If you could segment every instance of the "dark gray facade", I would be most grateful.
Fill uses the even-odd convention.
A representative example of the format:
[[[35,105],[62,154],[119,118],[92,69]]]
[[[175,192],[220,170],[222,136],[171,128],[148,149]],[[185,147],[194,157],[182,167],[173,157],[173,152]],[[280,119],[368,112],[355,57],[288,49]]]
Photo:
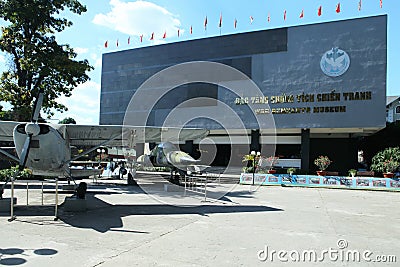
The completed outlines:
[[[166,68],[183,62],[203,60],[219,62],[232,66],[249,76],[269,99],[269,108],[261,104],[253,106],[259,114],[267,112],[273,113],[277,128],[326,128],[383,127],[385,123],[386,71],[386,16],[374,17],[302,26],[223,36],[122,51],[103,55],[100,118],[100,124],[121,124],[127,106],[136,89],[151,76]],[[158,119],[147,124],[159,124],[172,108],[189,98],[202,96],[215,98],[231,106],[239,114],[247,117],[244,105],[235,105],[236,96],[222,88],[204,86],[203,90],[198,90],[188,84],[185,89],[176,90],[168,95],[155,107]],[[321,57],[334,47],[346,52],[350,59],[348,71],[338,77],[331,77],[322,72],[320,65]],[[294,97],[290,102],[273,104],[270,97],[289,96]],[[303,102],[302,95],[312,98],[313,102]],[[256,96],[246,95],[245,90],[242,96],[250,101]],[[249,120],[247,125],[248,129],[257,127]],[[217,129],[217,125],[205,125]],[[334,98],[330,97],[329,93],[334,93]]]
[[[367,135],[385,127],[387,44],[387,16],[377,16],[364,18],[229,35],[121,51],[103,55],[100,115],[100,124],[122,124],[127,107],[132,97],[141,85],[153,75],[176,64],[195,61],[210,61],[226,64],[242,72],[254,81],[261,91],[261,95],[249,94],[246,87],[239,93],[233,93],[225,88],[214,84],[197,83],[180,86],[170,91],[154,105],[146,123],[148,125],[162,126],[165,119],[176,106],[192,98],[207,97],[210,101],[203,102],[203,108],[217,106],[219,101],[229,106],[244,124],[250,137],[251,130],[260,129],[262,133],[256,143],[269,144],[269,140],[254,117],[272,116],[275,122],[278,144],[297,145],[296,149],[302,153],[302,166],[311,167],[313,158],[319,154],[330,154],[335,145],[342,148],[340,152],[335,152],[334,162],[342,162],[337,168],[353,168],[356,161],[357,147],[353,141],[358,136]],[[191,122],[190,126],[219,130],[225,127],[212,120],[198,119]],[[330,146],[320,148],[326,138],[330,138]],[[282,154],[293,154],[293,149],[289,148],[287,153],[283,145]],[[226,114],[225,121],[238,119],[233,116]],[[181,112],[194,108],[181,106]],[[143,110],[137,109],[137,116],[141,116]],[[245,145],[241,140],[236,144]],[[352,154],[350,160],[347,154]]]
[[[241,71],[251,77],[252,55],[280,52],[287,50],[287,28],[274,30],[248,33],[189,41],[129,50],[113,53],[103,55],[102,70],[101,98],[100,113],[100,124],[122,124],[125,111],[131,98],[139,86],[154,74],[164,69],[177,64],[192,61],[211,61],[218,62],[229,65]],[[169,107],[162,106],[158,109],[169,110],[191,95],[183,96],[181,92],[174,95],[166,96]]]

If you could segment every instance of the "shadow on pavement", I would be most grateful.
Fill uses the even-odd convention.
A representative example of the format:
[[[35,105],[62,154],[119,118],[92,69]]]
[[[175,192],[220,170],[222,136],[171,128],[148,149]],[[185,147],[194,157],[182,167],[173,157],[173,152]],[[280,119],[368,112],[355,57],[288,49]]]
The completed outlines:
[[[5,249],[0,249],[0,265],[11,266],[21,265],[27,263],[26,259],[28,255],[27,252],[32,251],[32,249],[27,250],[18,248],[7,248]],[[40,256],[49,256],[57,254],[58,252],[57,250],[46,248],[40,248],[42,249],[37,249],[33,250],[33,254]],[[16,256],[20,256],[21,257],[16,257]]]
[[[127,216],[138,215],[196,215],[206,216],[210,214],[263,212],[278,211],[283,210],[267,206],[255,205],[210,204],[179,206],[164,204],[152,204],[114,205],[106,202],[96,197],[95,194],[116,194],[114,193],[94,190],[94,192],[86,193],[87,207],[86,212],[66,212],[63,208],[63,204],[59,205],[59,211],[58,216],[61,221],[68,225],[75,227],[92,229],[99,232],[116,231],[145,234],[148,232],[133,231],[122,229],[112,229],[115,228],[123,228],[122,218]],[[19,217],[44,216],[55,216],[55,209],[54,205],[30,205],[28,206],[16,206],[15,213],[18,221],[25,222],[29,221],[19,219]],[[237,197],[250,197],[248,192],[231,193],[230,194]],[[133,187],[130,193],[136,194],[143,192],[139,187]],[[8,213],[1,213],[0,217],[8,216]],[[38,224],[47,224],[44,222],[35,222]],[[129,193],[124,190],[123,194]],[[227,201],[231,201],[225,197]]]
[[[236,205],[209,205],[207,204],[199,206],[177,206],[162,204],[149,204],[127,205],[112,205],[101,200],[92,195],[87,195],[88,204],[88,208],[87,212],[75,213],[69,213],[65,212],[59,217],[63,222],[74,227],[93,229],[100,232],[106,232],[110,230],[115,231],[113,228],[119,228],[123,227],[122,217],[137,215],[183,215],[196,214],[206,216],[210,214],[258,212],[283,211],[280,209],[264,206]],[[146,233],[144,232],[131,231],[135,233]]]

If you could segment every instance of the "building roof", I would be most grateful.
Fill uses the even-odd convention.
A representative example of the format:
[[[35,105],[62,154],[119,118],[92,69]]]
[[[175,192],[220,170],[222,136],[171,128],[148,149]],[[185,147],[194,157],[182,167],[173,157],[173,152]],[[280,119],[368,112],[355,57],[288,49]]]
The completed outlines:
[[[387,96],[386,103],[387,107],[389,105],[398,99],[400,99],[400,96]]]

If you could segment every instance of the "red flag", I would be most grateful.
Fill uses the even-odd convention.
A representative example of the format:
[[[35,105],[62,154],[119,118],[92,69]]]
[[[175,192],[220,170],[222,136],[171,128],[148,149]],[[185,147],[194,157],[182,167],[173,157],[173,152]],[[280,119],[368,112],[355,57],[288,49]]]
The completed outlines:
[[[205,19],[204,24],[205,31],[207,28],[208,20],[206,15]]]
[[[236,30],[237,26],[237,19],[235,17],[234,23],[234,27]]]
[[[118,39],[117,38],[116,45],[118,48],[119,44]]]
[[[339,2],[336,7],[336,13],[340,13],[341,12],[340,3],[341,2]]]
[[[284,20],[286,20],[286,10],[284,10]]]
[[[270,13],[268,13],[268,18],[267,19],[269,23],[270,21]]]
[[[104,44],[104,47],[107,48],[108,48],[108,42],[107,40]]]
[[[154,31],[151,35],[151,36],[150,40],[154,40]]]
[[[321,16],[322,14],[322,7],[321,5],[318,9],[318,16]]]
[[[219,24],[220,29],[222,26],[222,12],[220,15]]]
[[[383,0],[380,0],[380,8],[384,7],[383,6]]]
[[[193,32],[193,29],[191,25],[190,30],[190,34],[194,33]]]
[[[251,15],[250,17],[250,24],[252,24],[254,20],[254,19]]]
[[[128,46],[130,43],[130,35],[128,38]]]
[[[299,17],[299,18],[303,18],[304,16],[304,8],[301,12],[301,13]]]
[[[166,39],[167,35],[166,30],[163,35],[163,39]]]
[[[358,10],[361,11],[362,5],[362,0],[359,0],[358,6]]]
[[[140,35],[140,41],[142,44],[143,40],[143,35],[144,34]]]

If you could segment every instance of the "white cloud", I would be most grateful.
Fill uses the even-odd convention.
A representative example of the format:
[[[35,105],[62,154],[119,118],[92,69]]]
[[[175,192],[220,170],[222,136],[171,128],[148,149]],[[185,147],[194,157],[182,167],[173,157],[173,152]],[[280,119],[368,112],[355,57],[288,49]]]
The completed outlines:
[[[99,121],[100,99],[100,84],[93,81],[89,81],[85,83],[80,85],[72,91],[72,97],[65,97],[63,96],[58,99],[58,101],[68,107],[68,111],[63,113],[58,113],[54,116],[60,120],[66,117],[71,117],[75,119],[78,124],[84,124],[97,125]]]
[[[96,68],[101,68],[102,64],[102,58],[97,55],[99,54],[92,53],[90,56],[92,62],[94,62],[94,65],[92,65]]]
[[[74,50],[78,55],[85,54],[89,51],[88,48],[84,48],[76,47],[78,48],[74,48]]]
[[[4,55],[0,54],[0,63],[6,63],[6,57],[5,59]]]
[[[110,4],[112,8],[111,12],[104,14],[98,14],[94,17],[93,22],[98,25],[105,26],[125,34],[135,36],[139,36],[143,34],[145,38],[149,38],[154,31],[155,34],[154,38],[158,40],[162,39],[164,32],[167,32],[167,37],[176,36],[181,24],[177,16],[173,14],[164,8],[155,4],[146,1],[124,2],[117,0],[110,0]]]

